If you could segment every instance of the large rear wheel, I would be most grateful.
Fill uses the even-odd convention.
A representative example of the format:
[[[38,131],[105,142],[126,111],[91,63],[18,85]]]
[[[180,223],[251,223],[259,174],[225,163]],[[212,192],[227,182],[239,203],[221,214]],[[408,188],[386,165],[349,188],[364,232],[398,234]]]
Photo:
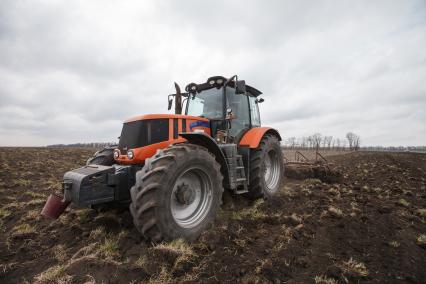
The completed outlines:
[[[256,149],[252,149],[250,153],[250,175],[249,196],[253,198],[257,198],[261,197],[270,198],[281,188],[283,181],[284,165],[282,152],[279,141],[276,136],[269,135],[265,135]]]
[[[132,202],[130,208],[136,228],[147,238],[153,241],[169,240],[177,238],[184,238],[190,240],[195,240],[215,217],[220,206],[223,189],[220,168],[213,155],[204,148],[196,145],[188,144],[178,144],[158,151],[156,155],[146,160],[143,168],[136,175],[136,183],[131,189]]]

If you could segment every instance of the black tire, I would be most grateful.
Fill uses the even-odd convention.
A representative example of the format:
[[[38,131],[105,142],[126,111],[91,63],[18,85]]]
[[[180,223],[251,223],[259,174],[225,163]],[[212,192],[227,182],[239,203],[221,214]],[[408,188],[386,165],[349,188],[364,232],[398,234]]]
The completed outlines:
[[[248,195],[253,199],[263,197],[267,199],[272,197],[282,186],[284,178],[284,167],[283,156],[280,144],[278,138],[272,135],[264,135],[257,149],[252,149],[250,153],[250,172],[249,176],[250,178],[249,191]],[[274,182],[268,183],[266,179],[266,167],[265,162],[269,154],[272,160],[271,156],[273,156],[279,168],[274,170],[277,176],[274,178]],[[273,184],[273,186],[268,186],[268,184]]]
[[[191,241],[196,239],[201,233],[214,219],[220,207],[223,190],[222,182],[223,178],[220,172],[220,166],[213,155],[203,147],[185,143],[170,146],[166,149],[160,150],[152,157],[146,160],[144,166],[136,175],[136,183],[131,189],[131,200],[130,209],[135,226],[142,235],[151,241],[158,242],[162,240],[170,240],[178,238],[183,238]],[[185,185],[181,177],[193,172],[197,172],[206,179],[205,187],[211,186],[210,193],[199,199],[207,198],[209,206],[207,210],[200,209],[203,213],[192,227],[183,227],[182,222],[171,214],[174,207],[178,200],[178,195],[182,190],[191,192],[189,196],[196,196],[194,186]],[[186,200],[187,204],[179,203],[182,208],[200,202],[193,199],[192,201]],[[199,192],[202,192],[202,186],[200,182]],[[196,210],[205,206],[197,205]]]
[[[114,152],[115,147],[106,147],[101,150],[97,151],[94,155],[87,160],[86,165],[90,165],[91,164],[109,166],[113,165],[115,162],[113,155],[113,150]]]

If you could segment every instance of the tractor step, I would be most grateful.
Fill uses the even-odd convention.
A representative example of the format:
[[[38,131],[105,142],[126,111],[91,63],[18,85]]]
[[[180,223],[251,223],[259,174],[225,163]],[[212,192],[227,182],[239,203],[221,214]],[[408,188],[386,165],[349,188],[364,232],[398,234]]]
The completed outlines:
[[[233,193],[236,194],[242,194],[250,192],[248,190],[244,188],[240,189],[236,188],[237,189],[234,189]]]
[[[228,188],[232,190],[234,194],[242,194],[248,192],[248,184],[242,155],[238,154],[238,150],[236,144],[220,144],[221,149],[225,155],[229,170],[228,174],[229,180]]]
[[[235,166],[236,172],[236,176],[235,183],[236,181],[236,186],[233,190],[234,194],[240,194],[247,193],[248,191],[247,180],[245,174],[243,162],[242,157],[242,155],[236,155],[236,168]]]

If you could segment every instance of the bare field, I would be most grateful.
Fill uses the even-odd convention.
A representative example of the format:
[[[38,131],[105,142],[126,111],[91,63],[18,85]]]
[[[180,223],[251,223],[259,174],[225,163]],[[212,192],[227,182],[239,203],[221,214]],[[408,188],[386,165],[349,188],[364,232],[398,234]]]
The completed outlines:
[[[332,155],[328,158],[334,165],[332,169],[342,177],[337,183],[326,183],[318,179],[288,180],[276,198],[269,201],[259,200],[252,202],[241,196],[234,197],[225,193],[223,208],[214,225],[194,243],[187,243],[181,240],[153,245],[143,240],[136,231],[127,209],[98,212],[93,210],[70,208],[56,221],[46,220],[39,215],[46,197],[59,186],[64,171],[81,166],[93,151],[84,149],[0,148],[0,283],[252,283],[424,283],[426,276],[426,156],[420,154],[400,153],[351,153],[343,155]]]

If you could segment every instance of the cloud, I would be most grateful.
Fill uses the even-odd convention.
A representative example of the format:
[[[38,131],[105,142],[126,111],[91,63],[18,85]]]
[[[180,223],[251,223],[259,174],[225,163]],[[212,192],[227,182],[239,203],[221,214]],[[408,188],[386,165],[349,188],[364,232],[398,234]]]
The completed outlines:
[[[190,1],[89,1],[16,1],[4,0],[0,5],[0,145],[37,145],[97,141],[114,141],[119,134],[122,121],[130,116],[146,113],[165,113],[167,94],[173,92],[173,83],[203,82],[211,75],[237,75],[264,92],[265,101],[261,106],[262,123],[278,128],[285,137],[306,135],[317,132],[342,138],[348,130],[360,134],[364,145],[425,145],[426,137],[425,112],[426,102],[426,4],[422,1],[359,1],[355,2],[307,1],[219,1],[210,2]]]

